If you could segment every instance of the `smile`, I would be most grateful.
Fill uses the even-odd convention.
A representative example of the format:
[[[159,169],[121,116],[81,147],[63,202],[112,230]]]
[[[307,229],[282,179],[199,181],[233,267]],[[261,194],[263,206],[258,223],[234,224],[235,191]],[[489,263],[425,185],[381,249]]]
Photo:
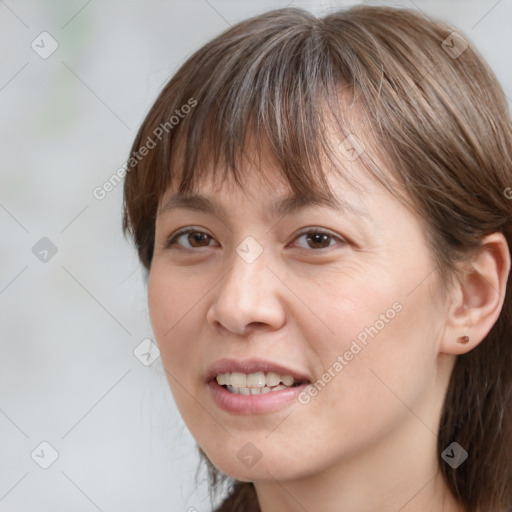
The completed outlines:
[[[253,359],[240,361],[229,359],[224,359],[213,364],[207,372],[206,381],[215,404],[225,411],[238,414],[258,414],[271,412],[279,410],[291,404],[311,381],[306,375],[268,361]]]
[[[290,375],[282,375],[272,372],[259,372],[247,374],[237,372],[232,373],[220,373],[216,378],[217,383],[225,389],[234,394],[251,395],[258,395],[290,388],[300,384]]]

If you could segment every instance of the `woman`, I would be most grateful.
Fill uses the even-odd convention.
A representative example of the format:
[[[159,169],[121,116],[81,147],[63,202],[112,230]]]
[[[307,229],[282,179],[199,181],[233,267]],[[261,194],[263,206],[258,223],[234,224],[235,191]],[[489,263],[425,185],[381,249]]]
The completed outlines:
[[[201,48],[185,62],[163,90],[141,126],[133,146],[125,186],[124,230],[132,235],[148,277],[148,299],[152,325],[172,393],[183,418],[207,461],[213,488],[230,485],[219,511],[500,511],[512,510],[512,391],[511,372],[512,297],[510,278],[512,155],[511,123],[505,96],[491,70],[467,39],[452,27],[409,10],[360,6],[319,18],[295,7],[277,10],[240,22]]]

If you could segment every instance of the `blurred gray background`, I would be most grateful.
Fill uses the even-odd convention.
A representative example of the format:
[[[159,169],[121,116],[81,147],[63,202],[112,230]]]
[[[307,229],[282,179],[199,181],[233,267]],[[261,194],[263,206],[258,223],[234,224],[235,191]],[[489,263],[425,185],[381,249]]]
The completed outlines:
[[[125,163],[139,124],[166,81],[193,51],[233,23],[267,10],[293,5],[321,14],[361,2],[226,0],[121,1],[99,0],[37,1],[0,0],[0,408],[0,512],[88,512],[209,511],[210,507],[205,482],[196,487],[197,450],[176,409],[155,350],[150,352],[152,334],[147,310],[145,286],[135,251],[121,235],[122,184],[97,199],[92,193]],[[512,96],[512,0],[466,1],[405,0],[401,2],[370,2],[414,8],[452,22],[476,44],[497,74],[510,100]]]

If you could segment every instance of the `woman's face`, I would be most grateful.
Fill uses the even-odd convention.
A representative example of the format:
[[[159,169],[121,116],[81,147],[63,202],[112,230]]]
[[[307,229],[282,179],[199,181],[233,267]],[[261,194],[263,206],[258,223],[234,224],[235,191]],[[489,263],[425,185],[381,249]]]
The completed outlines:
[[[449,366],[438,353],[445,322],[440,284],[418,218],[360,168],[357,160],[345,165],[365,191],[359,194],[333,173],[328,178],[338,199],[358,206],[364,215],[326,205],[307,205],[287,212],[270,209],[292,193],[281,181],[269,186],[257,177],[260,172],[271,172],[273,163],[263,159],[261,167],[246,163],[244,191],[228,180],[219,189],[205,183],[198,193],[216,207],[216,213],[207,210],[205,201],[171,201],[175,190],[167,190],[156,223],[155,249],[147,287],[151,321],[171,390],[183,419],[202,449],[219,469],[239,480],[297,479],[351,461],[374,468],[376,457],[386,464],[414,463],[435,447],[437,426]],[[192,233],[175,236],[182,228],[192,229]],[[289,387],[291,376],[301,386]],[[286,389],[275,388],[282,379]]]

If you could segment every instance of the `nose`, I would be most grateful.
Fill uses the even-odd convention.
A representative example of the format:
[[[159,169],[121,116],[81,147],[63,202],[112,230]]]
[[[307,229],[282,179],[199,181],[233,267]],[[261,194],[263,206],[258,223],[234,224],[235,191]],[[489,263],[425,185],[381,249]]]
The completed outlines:
[[[249,262],[245,260],[235,252],[230,262],[231,267],[220,281],[213,289],[214,298],[207,312],[207,321],[212,327],[240,335],[245,335],[256,329],[269,330],[277,330],[282,327],[286,319],[286,314],[282,294],[284,286],[274,271],[269,270],[267,266],[269,262],[265,256],[264,251],[255,261]]]

